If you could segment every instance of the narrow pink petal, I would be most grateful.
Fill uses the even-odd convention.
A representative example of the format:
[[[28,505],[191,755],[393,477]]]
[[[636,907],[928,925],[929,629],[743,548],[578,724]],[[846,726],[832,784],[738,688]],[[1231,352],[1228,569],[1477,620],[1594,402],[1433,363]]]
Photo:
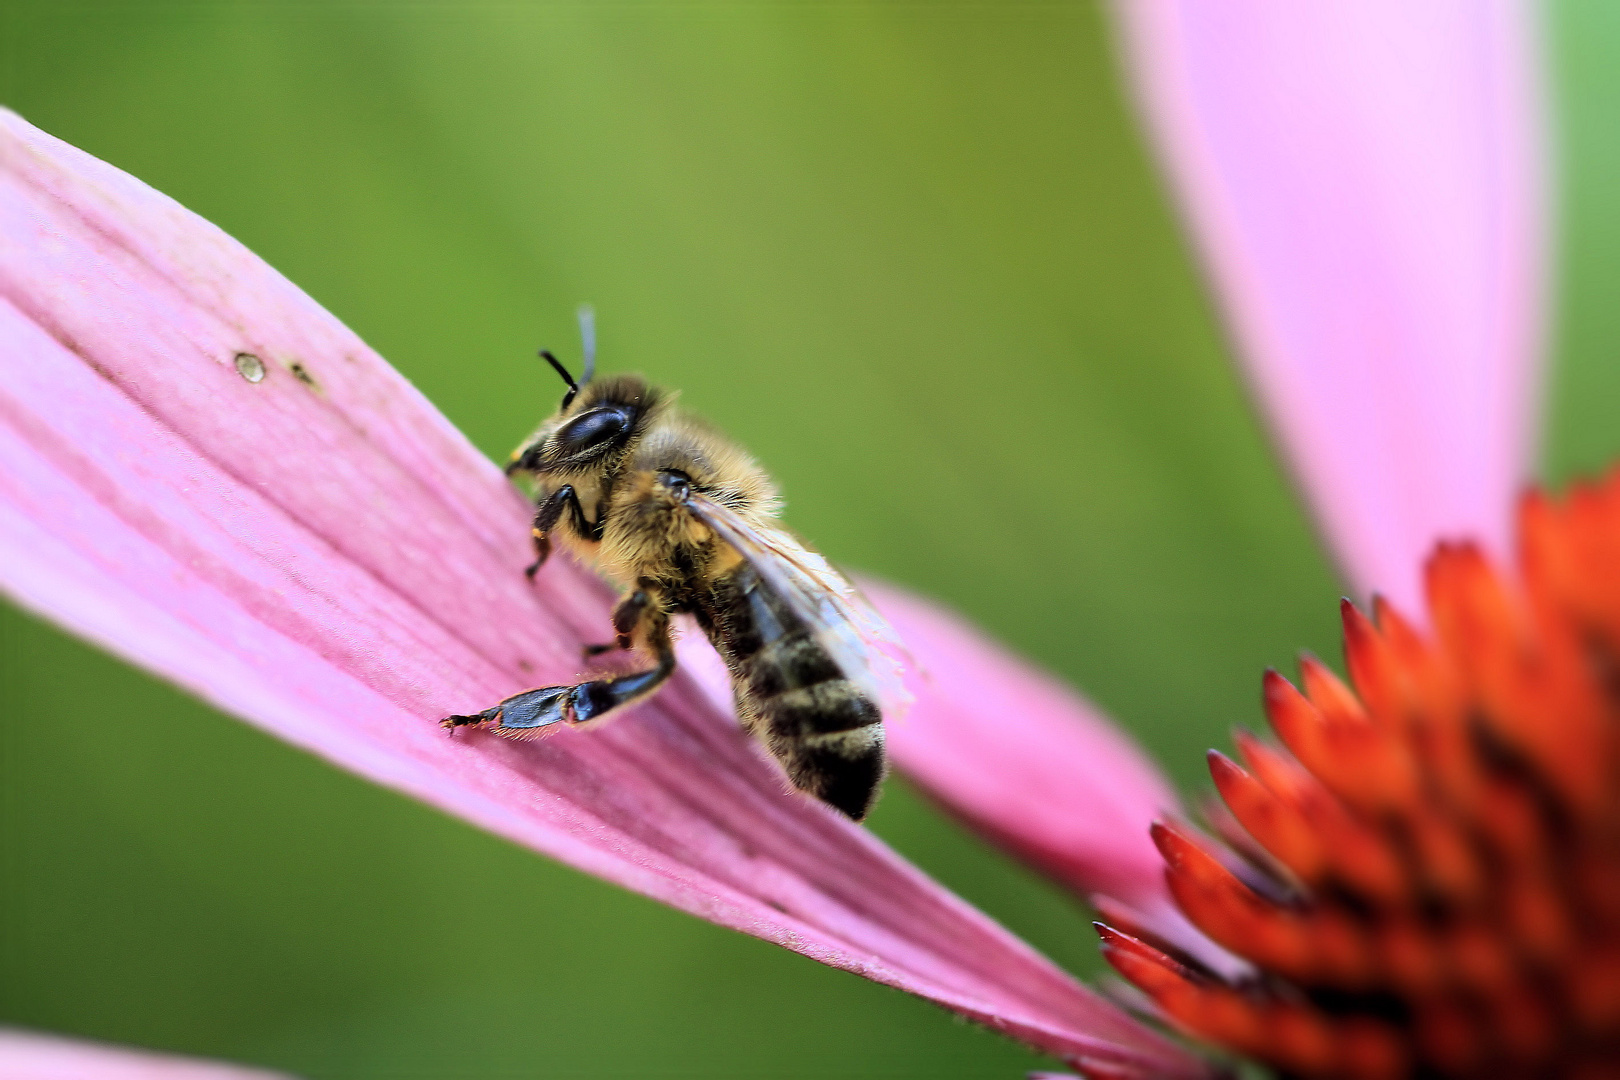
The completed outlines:
[[[927,678],[913,687],[918,699],[908,715],[888,727],[888,744],[899,767],[918,785],[979,832],[1083,896],[1098,891],[1135,902],[1164,897],[1163,861],[1147,833],[1152,820],[1179,804],[1172,787],[1134,742],[1070,689],[1003,651],[957,618],[924,601],[887,586],[867,582],[866,591],[900,635]]]
[[[931,999],[1053,1053],[1151,1063],[1176,1076],[1199,1072],[1194,1059],[1102,1000],[833,812],[791,793],[763,753],[684,676],[635,714],[596,732],[562,732],[538,743],[514,744],[475,732],[449,739],[435,719],[579,673],[579,646],[608,626],[606,589],[559,559],[533,588],[525,582],[528,507],[506,482],[419,394],[333,317],[224,234],[142,183],[0,113],[0,586],[22,603],[303,748],[573,865],[697,915]]]
[[[1358,590],[1383,592],[1409,613],[1419,612],[1419,567],[1437,537],[1468,534],[1507,551],[1511,505],[1530,468],[1543,340],[1543,278],[1547,256],[1541,89],[1535,20],[1527,0],[1359,0],[1353,3],[1279,3],[1274,0],[1125,0],[1116,6],[1142,101],[1216,284],[1248,374],[1337,557]]]
[[[1207,939],[1182,916],[1166,889],[1163,860],[1148,835],[1151,822],[1180,805],[1171,784],[1133,741],[1072,690],[994,645],[956,616],[900,590],[868,580],[863,587],[898,632],[926,677],[914,681],[915,704],[909,714],[887,728],[888,745],[899,768],[930,796],[980,834],[1083,897],[1101,894],[1129,906],[1132,925],[1147,928],[1223,973],[1238,977],[1249,966]]]
[[[289,1080],[282,1074],[243,1067],[0,1027],[0,1076],[8,1080],[278,1080]]]

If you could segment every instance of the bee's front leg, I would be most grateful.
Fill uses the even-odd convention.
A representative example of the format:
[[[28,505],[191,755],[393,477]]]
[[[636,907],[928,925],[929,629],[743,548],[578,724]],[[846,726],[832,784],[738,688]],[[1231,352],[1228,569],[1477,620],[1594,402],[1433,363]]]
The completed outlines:
[[[525,568],[525,574],[531,580],[548,559],[551,549],[550,535],[561,520],[565,512],[571,512],[571,520],[580,536],[591,538],[592,528],[587,521],[574,488],[570,485],[563,485],[540,501],[536,509],[531,529],[536,555],[535,561]]]
[[[626,596],[615,608],[614,621],[621,647],[630,647],[638,633],[657,661],[653,669],[566,686],[545,687],[515,695],[480,713],[447,717],[440,723],[448,729],[494,722],[496,734],[511,738],[525,738],[560,722],[576,724],[597,720],[652,693],[675,670],[675,657],[670,636],[669,618],[655,594],[643,587]]]

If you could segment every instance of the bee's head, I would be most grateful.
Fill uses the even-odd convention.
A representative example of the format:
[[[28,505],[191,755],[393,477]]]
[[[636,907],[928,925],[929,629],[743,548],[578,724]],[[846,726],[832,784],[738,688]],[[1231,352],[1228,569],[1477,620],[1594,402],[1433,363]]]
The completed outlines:
[[[556,413],[515,451],[506,469],[507,475],[520,471],[535,473],[577,473],[606,468],[622,455],[642,429],[662,396],[637,376],[616,376],[593,382],[589,356],[583,382],[576,383],[562,363],[546,349],[539,354],[561,375],[568,388]]]

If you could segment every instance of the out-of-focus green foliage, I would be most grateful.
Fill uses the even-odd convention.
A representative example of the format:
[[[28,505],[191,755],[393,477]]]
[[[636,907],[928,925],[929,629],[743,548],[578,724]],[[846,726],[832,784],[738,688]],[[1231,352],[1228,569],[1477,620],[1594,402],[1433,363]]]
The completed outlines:
[[[1135,732],[1185,787],[1201,785],[1201,752],[1236,722],[1257,723],[1258,671],[1306,645],[1335,656],[1335,582],[1232,374],[1214,317],[1122,93],[1099,12],[1091,4],[91,4],[13,0],[0,10],[0,97],[30,120],[170,193],[262,254],[385,353],[491,455],[502,456],[558,395],[534,348],[574,349],[573,304],[597,304],[604,368],[645,371],[749,445],[785,485],[792,523],[833,556],[940,598],[1077,684]],[[923,1004],[621,893],[308,759],[8,609],[0,621],[0,1020],[276,1065],[312,1076],[1016,1076],[1036,1059]],[[1071,968],[1094,971],[1094,939],[1078,907],[957,829],[896,782],[871,823],[892,844]],[[1616,337],[1592,296],[1609,232],[1572,244],[1575,359]],[[1557,461],[1585,460],[1598,424],[1563,394]],[[1616,30],[1578,44],[1576,78],[1615,89],[1596,57]],[[1620,203],[1577,176],[1575,210],[1599,217]],[[1593,112],[1574,111],[1573,160],[1606,166],[1578,125]],[[1571,363],[1569,387],[1590,386],[1597,369]]]
[[[1620,146],[1615,119],[1620,113],[1620,7],[1597,0],[1561,0],[1549,6],[1553,88],[1558,98],[1562,212],[1563,221],[1555,313],[1557,362],[1550,387],[1544,443],[1545,473],[1558,482],[1604,470],[1620,452],[1620,258]]]

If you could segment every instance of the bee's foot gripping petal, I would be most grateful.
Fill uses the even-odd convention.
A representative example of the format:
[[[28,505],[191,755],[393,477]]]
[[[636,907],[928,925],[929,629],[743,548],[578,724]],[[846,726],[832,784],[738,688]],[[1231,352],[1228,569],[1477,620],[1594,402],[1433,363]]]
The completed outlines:
[[[499,706],[476,714],[464,715],[451,715],[440,720],[440,725],[453,735],[457,727],[476,725],[499,718]]]

